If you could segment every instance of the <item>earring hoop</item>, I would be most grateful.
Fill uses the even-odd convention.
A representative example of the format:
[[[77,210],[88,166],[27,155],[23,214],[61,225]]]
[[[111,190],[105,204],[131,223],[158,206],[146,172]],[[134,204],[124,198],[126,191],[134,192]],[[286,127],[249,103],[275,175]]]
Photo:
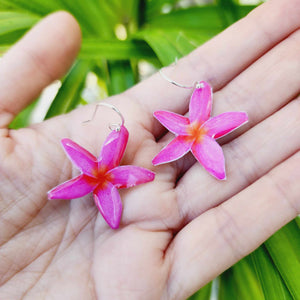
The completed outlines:
[[[159,71],[160,75],[167,81],[172,84],[178,87],[186,89],[193,89],[195,85],[195,84],[192,86],[184,85],[177,82],[169,78],[163,71],[164,68],[161,68]]]
[[[121,126],[123,126],[125,122],[125,120],[122,114],[118,109],[118,108],[111,104],[103,102],[96,104],[96,106],[93,114],[91,119],[81,122],[85,124],[90,122],[94,119],[97,112],[99,106],[104,106],[109,108],[116,112],[119,116],[121,120],[121,123],[112,123],[108,126],[111,131],[120,131]]]

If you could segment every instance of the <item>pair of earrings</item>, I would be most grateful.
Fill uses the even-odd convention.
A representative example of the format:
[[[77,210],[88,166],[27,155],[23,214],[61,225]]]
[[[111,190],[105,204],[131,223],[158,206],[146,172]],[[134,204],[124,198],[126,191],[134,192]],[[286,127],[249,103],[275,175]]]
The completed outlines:
[[[136,166],[119,166],[128,141],[128,132],[124,125],[124,118],[117,108],[107,103],[99,103],[111,108],[118,113],[122,120],[121,124],[110,126],[111,131],[104,143],[98,159],[92,154],[71,140],[64,138],[61,142],[68,157],[81,172],[79,176],[61,184],[48,192],[48,199],[70,199],[82,197],[92,192],[96,206],[110,227],[116,230],[119,226],[122,213],[122,203],[117,189],[131,187],[154,180],[155,174],[150,170]],[[206,81],[197,82],[194,86],[184,86],[170,79],[160,71],[161,75],[169,82],[182,88],[194,89],[189,104],[189,118],[169,111],[154,111],[154,117],[171,132],[175,134],[175,138],[158,153],[152,161],[153,165],[157,165],[174,161],[182,157],[190,151],[205,169],[218,180],[225,180],[225,160],[221,146],[215,140],[231,132],[248,121],[247,113],[243,112],[226,112],[214,117],[210,117],[212,106],[212,89]]]

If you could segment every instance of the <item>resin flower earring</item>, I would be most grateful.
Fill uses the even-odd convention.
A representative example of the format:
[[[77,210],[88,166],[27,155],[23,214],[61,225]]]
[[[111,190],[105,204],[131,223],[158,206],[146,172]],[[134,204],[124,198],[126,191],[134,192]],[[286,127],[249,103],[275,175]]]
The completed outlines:
[[[222,180],[226,180],[225,165],[225,161],[222,148],[215,140],[231,132],[247,122],[249,118],[245,112],[226,112],[214,117],[210,117],[212,106],[212,89],[208,83],[204,81],[197,82],[194,86],[184,86],[168,78],[161,70],[161,74],[166,80],[175,85],[184,88],[194,88],[189,105],[189,117],[182,116],[172,112],[166,111],[155,111],[154,115],[157,120],[170,131],[177,136],[155,156],[152,162],[153,166],[174,161],[184,156],[187,152],[191,151],[194,156],[207,171],[217,179]]]
[[[81,171],[80,175],[59,185],[48,192],[48,199],[70,199],[82,197],[92,192],[93,194],[95,203],[103,217],[111,228],[115,229],[119,227],[122,211],[122,203],[117,188],[127,188],[154,180],[155,174],[149,170],[135,166],[119,166],[121,160],[125,151],[128,140],[128,132],[124,125],[124,118],[117,108],[107,103],[101,103],[97,105],[103,105],[111,108],[118,113],[122,120],[122,124],[113,124],[110,128],[112,131],[105,140],[100,155],[98,159],[92,154],[71,140],[66,138],[61,141],[63,147],[68,157],[77,168]],[[96,109],[92,118],[92,120],[96,112]]]

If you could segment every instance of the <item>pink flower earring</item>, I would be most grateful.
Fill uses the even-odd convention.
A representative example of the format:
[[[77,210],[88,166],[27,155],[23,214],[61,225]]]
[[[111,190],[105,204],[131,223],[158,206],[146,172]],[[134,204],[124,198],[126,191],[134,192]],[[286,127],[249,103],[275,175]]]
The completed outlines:
[[[48,192],[48,199],[72,199],[82,197],[92,192],[93,194],[95,203],[103,217],[111,228],[116,229],[119,227],[122,213],[122,204],[120,196],[117,190],[119,188],[127,188],[154,180],[155,174],[149,170],[135,166],[119,166],[121,160],[125,151],[129,134],[124,125],[124,118],[117,108],[112,105],[105,103],[101,103],[97,105],[103,105],[111,108],[118,113],[122,120],[121,124],[113,124],[110,128],[112,131],[105,140],[100,155],[98,159],[92,154],[71,140],[66,138],[61,141],[63,147],[68,157],[77,168],[81,171],[80,175],[59,185]]]
[[[247,113],[243,112],[226,112],[214,117],[210,117],[212,106],[212,89],[208,83],[204,81],[197,82],[194,86],[184,86],[170,79],[160,70],[161,76],[171,83],[179,87],[194,89],[189,104],[189,117],[182,116],[172,112],[166,111],[155,111],[154,115],[157,120],[170,131],[177,136],[157,154],[152,161],[153,165],[157,165],[174,161],[184,156],[187,152],[191,151],[194,156],[207,171],[217,179],[222,180],[226,180],[225,165],[225,161],[222,148],[215,140],[231,132],[247,122],[248,118]]]

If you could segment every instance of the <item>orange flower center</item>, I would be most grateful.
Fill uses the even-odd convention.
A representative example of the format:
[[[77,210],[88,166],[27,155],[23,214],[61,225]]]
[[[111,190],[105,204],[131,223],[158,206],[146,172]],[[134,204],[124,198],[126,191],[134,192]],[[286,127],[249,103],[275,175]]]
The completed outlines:
[[[100,187],[104,187],[107,183],[107,182],[111,180],[111,175],[107,173],[107,168],[103,167],[105,166],[101,166],[97,169],[94,169],[92,173],[92,174],[94,178],[91,180],[95,180],[97,183],[99,188]]]
[[[201,125],[204,125],[198,122],[194,122],[192,123],[191,123],[187,130],[188,136],[187,135],[187,139],[190,143],[192,141],[197,143],[201,142],[203,138],[207,133],[207,129],[203,126]]]

